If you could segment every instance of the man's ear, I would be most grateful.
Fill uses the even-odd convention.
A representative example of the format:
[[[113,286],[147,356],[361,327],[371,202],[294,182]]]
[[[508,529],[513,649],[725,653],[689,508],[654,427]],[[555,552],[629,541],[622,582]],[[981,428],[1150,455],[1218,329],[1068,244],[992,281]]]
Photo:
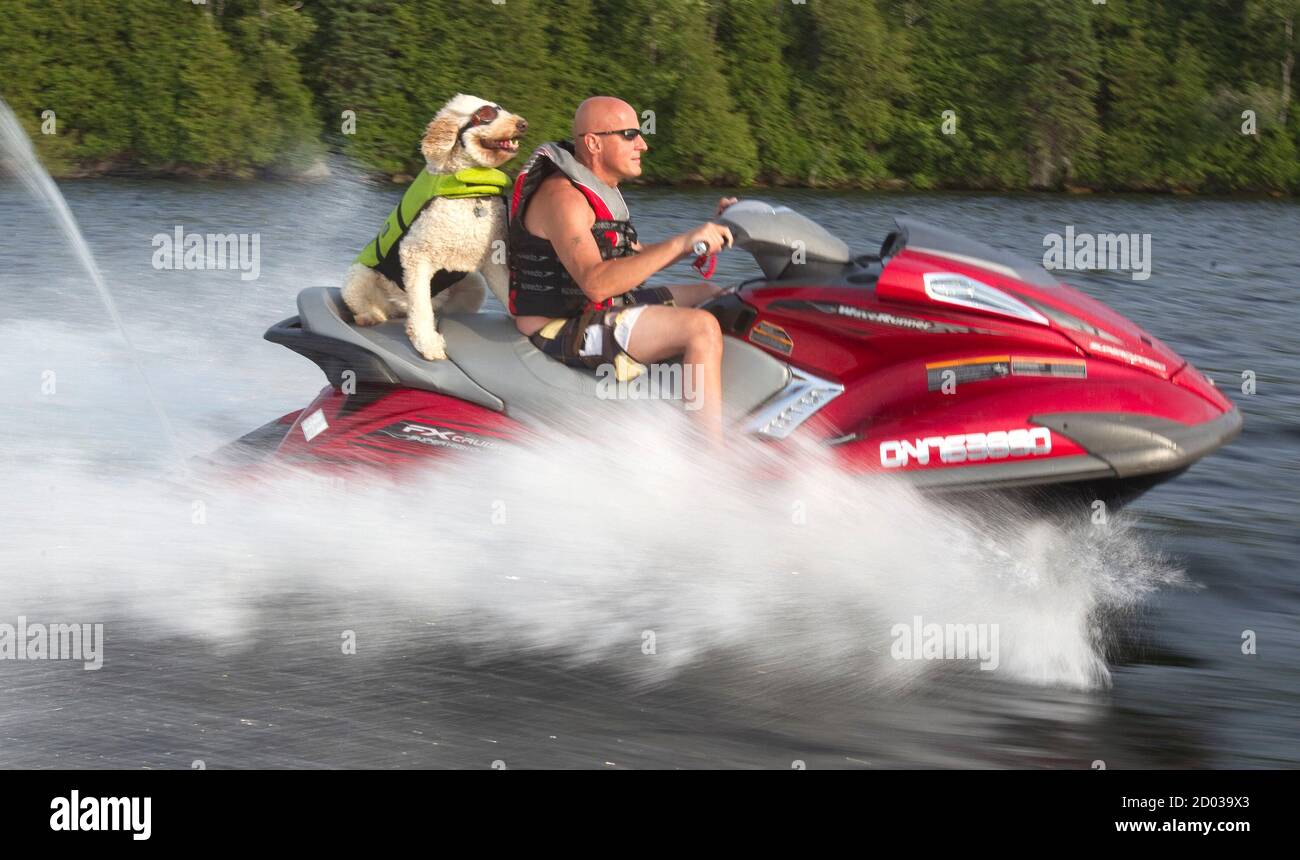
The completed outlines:
[[[436,170],[443,168],[456,143],[461,121],[460,116],[445,110],[437,114],[427,127],[421,143],[421,151],[429,165]]]

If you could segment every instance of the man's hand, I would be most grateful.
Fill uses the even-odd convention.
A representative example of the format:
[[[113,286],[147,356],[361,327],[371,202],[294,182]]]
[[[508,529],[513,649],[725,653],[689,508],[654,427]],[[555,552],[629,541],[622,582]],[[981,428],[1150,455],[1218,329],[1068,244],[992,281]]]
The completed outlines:
[[[696,244],[702,242],[707,245],[706,255],[716,254],[725,248],[731,246],[733,239],[730,229],[722,225],[708,222],[686,233],[679,235],[684,247],[683,254],[693,254]]]
[[[720,198],[716,213],[717,216],[721,216],[724,211],[730,206],[738,202],[738,198],[734,197],[723,197],[725,198]]]

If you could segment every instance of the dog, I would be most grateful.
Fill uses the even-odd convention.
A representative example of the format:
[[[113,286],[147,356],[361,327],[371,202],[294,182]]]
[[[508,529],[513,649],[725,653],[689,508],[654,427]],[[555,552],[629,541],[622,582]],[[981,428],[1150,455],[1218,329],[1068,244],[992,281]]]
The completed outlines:
[[[428,172],[414,181],[381,230],[348,270],[342,295],[358,326],[376,325],[406,314],[406,333],[415,349],[428,361],[446,359],[445,342],[437,330],[435,312],[477,312],[486,298],[480,281],[466,275],[478,271],[500,302],[508,307],[508,275],[505,258],[507,220],[505,200],[503,196],[458,196],[476,191],[492,192],[494,186],[508,187],[505,175],[496,170],[519,152],[519,139],[527,129],[527,121],[495,104],[470,95],[458,94],[439,110],[427,127],[420,146]],[[423,200],[433,186],[452,195]],[[418,216],[409,221],[418,205]]]

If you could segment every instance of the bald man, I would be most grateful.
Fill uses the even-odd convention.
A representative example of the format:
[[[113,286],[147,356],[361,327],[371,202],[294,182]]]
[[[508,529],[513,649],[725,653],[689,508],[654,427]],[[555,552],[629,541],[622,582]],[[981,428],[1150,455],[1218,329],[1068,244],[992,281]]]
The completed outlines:
[[[584,100],[575,114],[572,142],[547,143],[535,150],[515,183],[509,230],[510,310],[518,327],[541,351],[573,367],[611,368],[619,381],[636,377],[646,365],[682,356],[693,384],[685,386],[688,406],[714,441],[721,440],[721,380],[722,336],[715,316],[694,306],[717,294],[718,289],[706,283],[654,288],[641,286],[648,277],[691,254],[700,242],[714,255],[733,242],[727,227],[706,222],[657,244],[640,245],[618,183],[642,174],[641,155],[648,150],[635,110],[623,100],[601,96]],[[719,200],[718,213],[735,201],[733,197]]]

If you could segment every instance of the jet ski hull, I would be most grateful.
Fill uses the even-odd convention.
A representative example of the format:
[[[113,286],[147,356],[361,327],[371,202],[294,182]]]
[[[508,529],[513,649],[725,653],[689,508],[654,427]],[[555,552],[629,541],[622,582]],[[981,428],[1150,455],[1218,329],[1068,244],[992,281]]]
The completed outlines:
[[[789,210],[753,204],[727,217],[739,244],[754,254],[766,273],[707,304],[727,337],[723,368],[725,404],[735,431],[783,447],[798,439],[825,445],[845,472],[896,476],[925,491],[948,493],[1012,492],[1024,496],[1125,501],[1186,469],[1239,434],[1242,418],[1230,401],[1175,352],[1136,325],[1027,262],[927,224],[901,220],[878,254],[848,258],[844,245]],[[299,315],[273,326],[266,336],[315,361],[330,383],[307,408],[274,421],[227,448],[227,455],[339,469],[406,468],[412,463],[455,456],[479,457],[553,433],[582,433],[582,425],[565,417],[590,408],[645,408],[606,400],[595,375],[566,367],[539,353],[504,314],[446,315],[439,320],[450,359],[427,363],[412,350],[397,322],[366,329],[355,327],[336,290],[317,288],[299,294]],[[779,253],[793,234],[808,257],[795,265]]]

